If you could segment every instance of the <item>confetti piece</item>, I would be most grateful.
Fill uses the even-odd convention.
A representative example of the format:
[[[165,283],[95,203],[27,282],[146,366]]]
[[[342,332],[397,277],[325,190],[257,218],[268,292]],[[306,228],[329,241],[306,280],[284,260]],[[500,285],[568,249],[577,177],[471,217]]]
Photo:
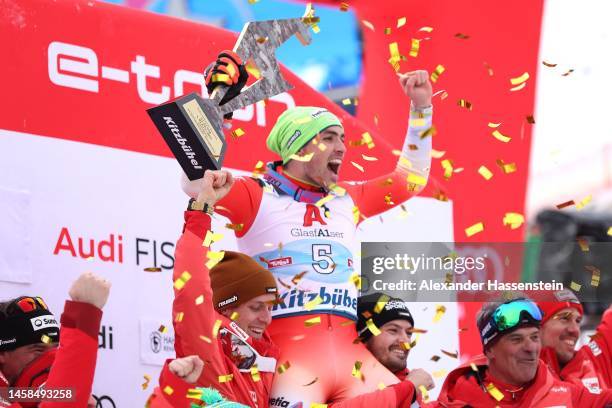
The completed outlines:
[[[388,27],[384,29],[385,36],[386,35],[390,35],[391,33],[391,28]]]
[[[204,341],[210,344],[212,343],[212,341],[209,337],[202,335],[200,335],[199,338]]]
[[[526,87],[526,83],[527,82],[523,83],[517,86],[510,89],[511,92],[519,91]]]
[[[233,380],[233,374],[228,374],[224,375],[219,375],[218,378],[218,382],[221,383],[225,383]]]
[[[166,333],[167,329],[164,325],[160,325],[160,327],[158,329],[159,332],[162,333]]]
[[[586,205],[592,201],[592,195],[589,195],[583,199],[578,203],[576,205],[576,209],[578,210],[582,210]]]
[[[478,170],[478,173],[486,180],[490,180],[493,176],[493,174],[486,166],[482,165],[481,165]]]
[[[476,363],[470,363],[470,366],[474,372],[478,372],[478,369],[476,365],[474,364]]]
[[[419,134],[420,139],[422,140],[430,136],[433,136],[437,134],[437,131],[435,126],[433,124],[432,126],[423,132]]]
[[[575,204],[574,200],[570,200],[556,205],[556,208],[559,209],[559,210],[570,206],[575,205]]]
[[[481,221],[465,229],[465,233],[467,237],[470,237],[474,235],[483,231],[484,229],[484,225]]]
[[[429,33],[430,33],[434,30],[433,29],[432,27],[425,26],[418,29],[420,30],[417,31],[423,31]]]
[[[325,151],[327,148],[327,146],[323,144],[318,144],[318,147],[320,151]]]
[[[568,71],[562,74],[562,76],[566,77],[567,76],[573,72],[574,72],[574,69],[569,69]]]
[[[340,4],[340,11],[341,11],[345,12],[349,10],[349,4],[348,4],[344,2],[343,2],[341,3]]]
[[[306,387],[314,384],[318,381],[318,377],[315,377],[312,381],[307,384],[303,385],[302,386]]]
[[[151,380],[151,377],[148,375],[146,374],[143,376],[145,381],[142,385],[142,389],[145,390],[147,389],[149,384]]]
[[[488,125],[488,127],[492,128],[496,128],[500,126],[502,124],[500,123],[493,123],[489,122]]]
[[[265,173],[265,163],[262,161],[258,161],[255,166],[255,167],[253,171],[253,177],[257,179],[258,175]]]
[[[148,272],[161,272],[162,270],[161,268],[157,267],[148,267],[143,269],[145,270],[143,271]]]
[[[503,221],[503,225],[505,226],[509,226],[513,230],[518,228],[523,224],[525,220],[523,215],[519,213],[517,213],[509,212],[504,215]]]
[[[201,401],[204,393],[203,388],[192,388],[187,390],[187,392],[186,397],[190,399],[200,400]],[[196,404],[192,404],[192,406],[194,405]]]
[[[294,285],[297,285],[298,283],[308,271],[303,271],[295,275],[294,276],[291,280]]]
[[[518,77],[512,78],[510,80],[511,84],[516,86],[525,82],[529,79],[530,76],[529,76],[528,72],[524,72],[523,74]]]
[[[437,65],[435,69],[432,73],[430,77],[431,81],[435,83],[438,79],[441,74],[445,71],[445,67],[443,65],[439,64],[440,65]]]
[[[236,231],[240,231],[244,228],[244,224],[233,224],[229,223],[224,226],[227,228]]]
[[[355,361],[354,366],[352,370],[352,376],[361,380],[364,381],[364,377],[360,370],[362,366],[362,362],[360,361]]]
[[[261,375],[260,377],[259,371],[257,367],[257,364],[255,364],[251,367],[250,372],[251,376],[254,382],[257,382],[261,380]]]
[[[164,393],[168,395],[172,395],[174,391],[172,387],[168,386],[165,386],[163,390]]]
[[[383,294],[379,297],[373,310],[375,314],[379,314],[381,312],[382,312],[390,298],[388,295]]]
[[[310,162],[314,154],[314,152],[312,152],[301,156],[297,154],[294,154],[290,156],[290,159],[295,160],[301,162]]]
[[[469,39],[470,37],[470,36],[465,34],[459,33],[458,33],[454,35],[456,36],[454,37],[461,39]]]
[[[311,327],[313,326],[321,323],[321,319],[320,316],[316,316],[318,317],[311,318],[304,321],[305,328],[306,327]]]
[[[379,160],[375,157],[367,156],[363,154],[362,153],[362,158],[366,161],[376,161]]]
[[[178,312],[175,317],[175,318],[174,322],[178,322],[177,323],[182,321],[184,317],[184,312]]]
[[[502,142],[507,143],[511,140],[511,137],[506,136],[497,130],[496,130],[492,132],[492,135],[498,140]]]
[[[535,124],[535,120],[533,115],[528,115],[530,116],[526,116],[526,119],[529,124]]]
[[[212,332],[213,338],[216,338],[217,336],[222,323],[223,322],[219,319],[217,319],[212,329]]]
[[[225,254],[224,251],[208,251],[207,254],[207,258],[209,259],[206,263],[206,267],[209,269],[213,268],[216,264],[222,260]]]
[[[358,290],[361,290],[361,278],[358,272],[353,272],[350,277],[350,280]]]
[[[457,103],[458,106],[465,108],[470,111],[472,110],[472,103],[464,99],[459,99]]]
[[[489,76],[493,76],[494,74],[492,67],[486,62],[484,62],[485,67],[487,68],[487,73],[488,71]]]
[[[589,245],[588,241],[584,238],[583,239],[582,237],[577,239],[577,243],[578,243],[580,247],[583,252],[589,252]]]
[[[578,292],[580,291],[582,285],[573,281],[572,281],[570,285],[570,287],[573,291]]]
[[[317,306],[323,302],[323,300],[318,294],[314,299],[308,302],[304,305],[304,307],[307,311],[311,311]]]
[[[353,221],[355,225],[359,222],[360,214],[359,208],[356,206],[354,206],[352,210],[353,217]]]
[[[250,63],[247,63],[246,68],[247,72],[251,75],[256,79],[262,78],[261,77],[261,73],[258,68],[254,65]]]
[[[355,167],[362,172],[364,172],[364,170],[363,166],[362,166],[357,163],[353,161],[349,162]]]
[[[435,378],[441,378],[446,376],[448,372],[447,370],[443,369],[435,371],[432,372],[432,376]]]
[[[440,360],[441,358],[441,357],[437,355],[433,355],[430,359],[432,361],[436,362]]]
[[[433,194],[433,198],[434,198],[439,201],[446,202],[448,201],[448,197],[446,193],[442,190],[436,190]]]
[[[489,383],[486,387],[488,393],[497,401],[500,401],[505,398],[503,394],[493,383]]]
[[[287,361],[284,363],[279,365],[277,369],[277,372],[280,374],[282,374],[287,371],[290,367],[291,366],[289,361]]]
[[[258,37],[256,40],[257,43],[261,44],[265,43],[268,39],[268,37]]]
[[[558,65],[555,63],[549,63],[545,61],[542,61],[542,64],[548,67],[555,67]]]
[[[438,305],[436,308],[436,313],[433,319],[433,323],[435,323],[439,322],[445,313],[446,311],[446,307],[442,305]]]
[[[607,233],[608,236],[612,236],[612,227],[609,227]]]
[[[382,333],[381,332],[379,328],[376,325],[371,318],[366,321],[366,325],[369,330],[374,336],[377,336]]]
[[[233,137],[238,138],[244,135],[245,133],[244,129],[238,128],[234,130],[233,129],[231,133]]]
[[[458,357],[458,352],[449,352],[441,349],[440,351],[444,354],[452,358],[457,359]]]
[[[212,231],[208,230],[206,234],[205,238],[203,242],[203,246],[209,247],[212,243],[217,242],[223,239],[223,234],[219,233],[213,233]]]
[[[400,67],[398,62],[402,59],[401,58],[399,51],[398,43],[397,42],[393,42],[389,44],[389,48],[390,56],[391,56],[388,61],[392,66],[395,72],[398,72]]]
[[[428,402],[429,400],[429,395],[427,390],[424,385],[419,385],[419,390],[421,393],[421,395],[423,402]]]
[[[405,25],[407,20],[406,17],[400,17],[399,19],[398,17],[397,26],[395,27],[399,28]]]
[[[385,203],[388,205],[394,205],[394,201],[393,203],[391,193],[389,193],[384,196]]]
[[[174,282],[174,288],[177,290],[181,290],[187,282],[191,279],[191,275],[188,271],[184,271]]]
[[[195,304],[198,305],[202,304],[204,300],[204,295],[202,295],[198,296],[195,300]]]
[[[449,180],[452,175],[453,171],[453,167],[452,162],[448,159],[444,159],[446,160],[441,161],[441,165],[444,170],[444,179]]]
[[[387,387],[386,386],[383,382],[380,382],[377,386],[377,387],[379,390],[383,390]]]
[[[335,198],[335,196],[330,194],[327,195],[319,200],[315,203],[315,206],[320,207],[321,207],[330,201]]]
[[[439,159],[443,157],[444,156],[446,152],[444,151],[440,151],[433,149],[431,149],[431,157],[435,159]]]
[[[342,104],[346,106],[346,105],[350,105],[351,103],[351,102],[350,98],[346,98],[342,100]]]
[[[311,403],[309,408],[328,408],[328,405],[323,403],[313,403],[315,402]]]
[[[370,29],[370,30],[375,31],[375,29],[374,25],[370,22],[366,20],[362,20],[363,25]]]
[[[495,161],[505,174],[509,174],[517,171],[516,163],[504,163],[503,160],[499,159]]]
[[[48,344],[52,343],[52,339],[48,336],[44,334],[41,337],[41,342],[45,344]]]
[[[366,145],[369,149],[371,149],[375,146],[373,142],[373,140],[369,132],[364,132],[361,139],[362,143]]]
[[[424,177],[413,173],[409,173],[407,177],[407,181],[409,185],[409,190],[412,184],[413,186],[414,184],[413,188],[417,186],[425,186],[427,183],[427,178]]]
[[[411,42],[411,48],[409,52],[409,56],[414,57],[416,58],[418,55],[420,47],[420,40],[416,39],[412,39]]]

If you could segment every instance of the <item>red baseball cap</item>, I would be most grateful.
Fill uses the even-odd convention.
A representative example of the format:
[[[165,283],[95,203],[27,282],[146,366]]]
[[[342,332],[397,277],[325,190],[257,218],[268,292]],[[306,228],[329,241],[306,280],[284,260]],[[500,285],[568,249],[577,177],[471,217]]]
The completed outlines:
[[[552,317],[561,310],[568,308],[574,308],[579,312],[581,316],[585,313],[579,300],[571,290],[565,289],[560,291],[551,292],[546,296],[545,300],[541,300],[537,304],[543,312],[542,326],[544,324]]]

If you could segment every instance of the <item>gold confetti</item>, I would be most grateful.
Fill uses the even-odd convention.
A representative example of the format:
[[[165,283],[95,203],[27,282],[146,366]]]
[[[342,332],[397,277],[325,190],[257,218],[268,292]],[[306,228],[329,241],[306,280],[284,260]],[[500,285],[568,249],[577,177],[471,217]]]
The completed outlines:
[[[519,213],[509,212],[504,215],[503,221],[503,225],[505,226],[509,226],[513,230],[518,228],[523,224],[525,220],[523,215]]]
[[[233,380],[233,374],[228,374],[224,375],[219,375],[218,378],[218,382],[221,383],[225,383]]]
[[[162,333],[166,333],[167,329],[164,325],[160,325],[160,327],[158,329],[159,332]]]
[[[528,115],[530,116],[526,116],[526,119],[529,124],[535,124],[535,120],[533,115]]]
[[[489,76],[493,76],[494,74],[492,67],[486,62],[484,62],[484,64],[487,69]]]
[[[363,172],[364,172],[364,170],[363,166],[362,166],[357,163],[353,161],[349,162],[360,171]]]
[[[493,177],[493,173],[486,167],[487,166],[481,165],[478,170],[478,172],[481,176],[487,180],[489,180]]]
[[[258,364],[255,364],[251,367],[250,372],[251,376],[254,382],[257,382],[261,380],[261,377],[258,370],[257,365]]]
[[[319,200],[315,203],[315,206],[320,207],[321,207],[330,201],[335,198],[335,196],[330,194],[327,195]]]
[[[178,322],[177,323],[182,321],[184,317],[184,312],[178,312],[175,317],[175,318],[174,322]]]
[[[589,195],[583,199],[578,203],[576,205],[576,209],[578,210],[582,210],[586,205],[592,201],[592,195]]]
[[[529,76],[528,72],[524,72],[523,74],[518,77],[512,78],[510,80],[511,84],[516,86],[525,82],[529,79],[530,76]]]
[[[434,198],[439,201],[446,202],[448,201],[448,197],[446,193],[442,190],[436,190],[433,194],[433,198]]]
[[[361,278],[358,272],[356,272],[356,271],[352,273],[350,277],[350,280],[358,290],[361,290]]]
[[[517,86],[510,89],[511,92],[519,91],[526,87],[526,83],[527,82],[523,83]]]
[[[240,231],[244,228],[244,224],[243,223],[239,224],[233,224],[229,223],[224,226],[227,228],[236,231]]]
[[[502,124],[500,123],[493,123],[489,122],[488,125],[488,127],[492,128],[496,128],[500,126]]]
[[[444,170],[444,179],[449,180],[452,175],[453,171],[453,166],[452,162],[448,159],[446,159],[441,162],[441,165]]]
[[[380,382],[377,386],[377,387],[379,390],[383,390],[387,387],[386,386],[383,382]]]
[[[148,272],[161,272],[162,270],[161,268],[157,267],[148,267],[143,269],[145,270],[143,271]]]
[[[202,400],[203,390],[202,388],[190,388],[192,389],[188,389],[187,392],[186,397],[190,399],[191,399]]]
[[[497,401],[501,401],[504,397],[503,393],[492,383],[489,383],[486,387],[487,390],[490,395]]]
[[[195,304],[198,305],[202,304],[204,300],[204,295],[202,295],[198,296],[195,300]]]
[[[433,29],[432,27],[425,26],[418,29],[420,30],[417,31],[422,31],[430,33],[434,30]]]
[[[212,332],[213,338],[216,338],[217,336],[222,323],[223,322],[219,319],[218,318],[215,322],[214,326],[213,324]]]
[[[419,136],[421,140],[427,138],[427,137],[436,135],[437,133],[436,127],[433,124],[431,127],[421,133],[420,134]]]
[[[407,20],[406,17],[400,17],[399,19],[398,17],[397,26],[395,27],[399,28],[405,25]]]
[[[515,172],[517,169],[516,163],[504,163],[503,160],[499,159],[495,161],[505,174],[509,174]]]
[[[233,129],[231,133],[233,137],[238,138],[244,135],[245,133],[244,129],[238,128],[234,130]]]
[[[388,27],[384,29],[384,33],[387,35],[390,35],[391,33],[391,28]]]
[[[265,43],[268,39],[268,37],[258,37],[256,40],[257,43],[261,44]]]
[[[213,268],[216,264],[222,260],[224,256],[224,251],[208,251],[207,254],[207,258],[209,259],[206,263],[206,267],[209,269]]]
[[[549,63],[545,61],[542,61],[543,65],[544,65],[548,67],[555,67],[558,65],[555,63]]]
[[[181,290],[187,282],[191,279],[191,275],[188,271],[184,271],[174,282],[174,288],[177,290]]]
[[[457,103],[457,105],[471,111],[472,109],[472,103],[464,99],[459,99]]]
[[[253,171],[253,177],[256,178],[257,178],[258,175],[265,173],[265,163],[262,161],[258,161]]]
[[[355,361],[354,366],[352,370],[352,376],[361,380],[364,381],[364,377],[360,370],[362,366],[362,362],[360,361]]]
[[[314,154],[314,152],[312,152],[301,156],[297,154],[294,154],[290,156],[290,159],[295,160],[301,162],[310,162]]]
[[[411,57],[415,57],[415,59],[418,55],[420,47],[420,40],[416,39],[413,38],[411,41],[411,48],[409,54]]]
[[[52,339],[48,336],[44,334],[41,337],[41,342],[45,344],[50,344],[52,341]]]
[[[578,238],[577,241],[580,247],[583,252],[589,252],[589,244],[587,240],[585,238],[581,237],[582,238]]]
[[[419,390],[421,393],[421,395],[423,402],[427,403],[429,400],[429,395],[427,390],[424,385],[419,385]]]
[[[327,148],[327,146],[323,144],[318,144],[318,147],[320,151],[325,151]]]
[[[607,233],[608,236],[612,236],[612,226],[608,228]]]
[[[433,323],[435,323],[439,322],[446,311],[446,307],[442,305],[438,305],[436,308],[436,313],[433,319]]]
[[[375,146],[372,138],[369,132],[364,132],[362,135],[361,142],[366,145],[369,149],[371,149]]]
[[[289,361],[287,361],[284,363],[279,365],[277,369],[277,372],[280,374],[282,374],[287,371],[290,367],[291,366]]]
[[[359,222],[360,216],[360,212],[358,207],[356,206],[354,206],[352,211],[353,215],[353,221],[355,225]]]
[[[346,98],[342,100],[342,104],[346,106],[351,104],[351,100],[350,98]]]
[[[308,302],[304,305],[304,307],[307,311],[311,311],[317,306],[323,302],[323,300],[318,294],[314,299]]]
[[[507,143],[511,140],[511,137],[506,136],[497,130],[496,130],[492,132],[492,135],[498,140],[502,142]]]
[[[439,369],[441,370],[434,371],[432,372],[432,376],[435,378],[441,378],[446,376],[448,372],[444,369]]]
[[[391,193],[389,193],[384,196],[385,203],[388,205],[394,205],[394,201],[393,203]]]
[[[257,67],[251,63],[249,63],[251,62],[247,63],[246,68],[247,72],[251,75],[256,79],[258,79],[261,77],[261,73]]]
[[[427,179],[424,177],[413,173],[409,173],[407,177],[407,181],[409,185],[409,189],[411,185],[420,186],[425,186],[427,183]]]
[[[235,311],[231,314],[230,319],[230,320],[234,321],[239,317],[239,313]]]
[[[573,291],[578,292],[580,291],[582,285],[573,281],[572,281],[570,285],[570,287]]]
[[[146,374],[143,376],[145,381],[142,385],[142,389],[145,390],[147,389],[149,384],[151,380],[151,377],[148,375]]]
[[[470,363],[470,366],[474,372],[478,372],[478,369],[476,365],[474,364],[476,363]]]
[[[573,72],[574,72],[574,69],[569,69],[569,70],[562,74],[562,76],[565,76],[563,77],[567,76]]]
[[[379,328],[376,325],[371,318],[366,321],[366,325],[369,330],[374,336],[377,336],[382,333],[381,332]]]
[[[454,35],[456,36],[454,37],[461,39],[469,39],[470,37],[470,36],[465,34],[459,33],[458,33]]]
[[[390,56],[391,56],[388,61],[392,66],[395,72],[398,72],[400,67],[398,62],[402,59],[401,58],[399,51],[398,43],[397,42],[393,42],[389,44],[389,48]]]
[[[168,395],[172,395],[174,391],[172,387],[170,386],[165,386],[163,390],[164,393]]]
[[[213,233],[212,231],[208,230],[202,245],[209,248],[212,243],[217,242],[223,239],[223,234],[219,233]]]
[[[570,200],[556,205],[557,210],[558,209],[562,209],[570,206],[575,205],[575,204],[574,200]]]
[[[347,12],[349,8],[349,4],[345,2],[341,2],[343,3],[340,3],[340,11]]]
[[[443,65],[439,64],[440,65],[437,65],[435,69],[432,73],[430,77],[431,81],[435,83],[438,79],[441,74],[445,71],[445,67]]]
[[[311,318],[304,321],[305,328],[306,327],[311,327],[313,326],[321,323],[321,319],[320,316],[316,316],[318,317]]]
[[[370,29],[370,30],[375,31],[375,29],[374,25],[370,22],[366,20],[362,20],[363,25]]]
[[[204,341],[210,344],[212,343],[212,341],[209,337],[202,335],[200,335],[199,338]]]
[[[474,235],[483,231],[484,229],[484,225],[481,221],[465,229],[465,233],[467,237],[470,237]]]
[[[362,153],[362,158],[366,161],[376,161],[379,160],[375,157],[367,156],[363,154]]]
[[[391,298],[387,295],[384,294],[379,297],[373,310],[375,312],[374,313],[378,314],[384,310],[385,306],[390,299]]]
[[[315,384],[318,380],[318,377],[315,377],[312,381],[304,385],[301,385],[305,387]]]
[[[452,358],[457,359],[458,357],[458,353],[456,352],[449,352],[441,349],[440,351],[444,354]]]
[[[309,408],[328,408],[328,405],[323,403],[318,403],[312,402]]]

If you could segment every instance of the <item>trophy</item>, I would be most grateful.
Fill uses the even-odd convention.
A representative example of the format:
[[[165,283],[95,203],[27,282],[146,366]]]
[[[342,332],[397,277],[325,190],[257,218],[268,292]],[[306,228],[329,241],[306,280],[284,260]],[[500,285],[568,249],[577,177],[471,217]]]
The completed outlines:
[[[308,45],[311,40],[309,28],[318,18],[308,17],[246,23],[233,49],[245,63],[251,58],[261,73],[261,77],[253,84],[243,89],[241,93],[220,107],[219,103],[227,91],[227,87],[219,86],[213,91],[208,100],[195,93],[182,96],[164,104],[148,109],[147,112],[189,179],[194,180],[201,178],[206,169],[221,169],[227,145],[223,132],[223,115],[291,89],[293,88],[282,76],[275,54],[275,49],[295,34],[303,45]]]

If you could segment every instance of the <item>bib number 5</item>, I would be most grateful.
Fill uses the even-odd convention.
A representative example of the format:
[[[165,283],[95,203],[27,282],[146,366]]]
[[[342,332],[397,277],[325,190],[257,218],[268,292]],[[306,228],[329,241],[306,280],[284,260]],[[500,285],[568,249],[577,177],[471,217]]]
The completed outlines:
[[[312,257],[313,261],[312,265],[315,271],[322,274],[328,274],[332,273],[335,269],[335,264],[331,256],[332,252],[331,245],[327,244],[312,244]]]

